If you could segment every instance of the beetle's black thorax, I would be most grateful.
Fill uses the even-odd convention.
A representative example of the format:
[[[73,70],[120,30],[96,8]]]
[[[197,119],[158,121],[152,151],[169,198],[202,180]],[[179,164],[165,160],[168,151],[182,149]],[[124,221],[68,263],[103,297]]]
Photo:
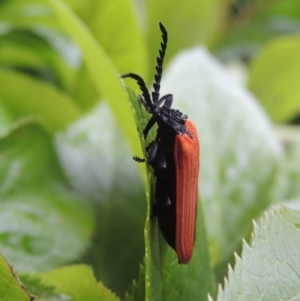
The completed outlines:
[[[171,108],[164,105],[156,111],[154,115],[156,115],[157,121],[158,129],[157,133],[165,136],[175,134],[181,134],[186,132],[185,123],[187,116],[178,110],[175,110]]]

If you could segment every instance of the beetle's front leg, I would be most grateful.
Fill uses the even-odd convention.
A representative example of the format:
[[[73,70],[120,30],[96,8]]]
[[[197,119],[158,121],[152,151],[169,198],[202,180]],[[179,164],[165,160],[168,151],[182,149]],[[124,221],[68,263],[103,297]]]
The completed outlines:
[[[165,157],[162,151],[161,152],[160,143],[157,141],[153,141],[148,145],[146,149],[147,151],[147,161],[153,169],[155,176],[158,171],[168,168],[167,167],[167,165]]]
[[[134,160],[139,163],[144,162],[146,162],[146,159],[145,158],[141,158],[137,156],[134,156],[133,159]]]
[[[167,165],[166,160],[160,148],[160,145],[158,141],[153,141],[146,147],[147,157],[148,158],[141,158],[137,156],[133,156],[133,160],[140,163],[142,162],[146,162],[154,169],[154,173],[155,173],[163,169],[166,169]]]

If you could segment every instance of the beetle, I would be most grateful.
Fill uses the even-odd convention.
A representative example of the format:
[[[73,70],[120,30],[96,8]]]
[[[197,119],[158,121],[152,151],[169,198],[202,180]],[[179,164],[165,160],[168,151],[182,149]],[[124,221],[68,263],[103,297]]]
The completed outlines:
[[[173,100],[173,95],[169,94],[165,95],[160,98],[160,84],[162,76],[164,58],[167,46],[168,38],[167,32],[163,25],[159,23],[162,36],[161,46],[157,59],[156,72],[154,79],[152,97],[151,97],[144,81],[140,76],[134,73],[124,74],[121,78],[129,77],[135,80],[141,89],[142,94],[140,98],[141,103],[148,113],[152,115],[143,131],[145,140],[151,128],[157,123],[157,133],[154,141],[150,142],[146,149],[146,158],[132,157],[138,162],[146,162],[153,168],[154,176],[156,177],[155,192],[155,202],[152,206],[151,218],[157,217],[159,227],[167,243],[175,250],[179,263],[184,264],[188,263],[192,256],[194,246],[197,204],[198,190],[199,160],[200,148],[198,137],[195,125],[187,119],[187,115],[183,114],[178,110],[171,108]]]

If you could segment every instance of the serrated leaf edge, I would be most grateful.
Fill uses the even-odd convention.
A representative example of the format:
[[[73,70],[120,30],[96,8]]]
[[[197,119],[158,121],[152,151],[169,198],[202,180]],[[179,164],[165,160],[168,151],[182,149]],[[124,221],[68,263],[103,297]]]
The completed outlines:
[[[229,287],[230,283],[235,276],[235,274],[240,267],[244,257],[244,253],[252,249],[252,245],[254,240],[262,229],[264,228],[268,219],[272,220],[276,213],[281,211],[283,209],[282,205],[274,205],[269,210],[264,212],[258,222],[252,219],[253,229],[250,235],[250,244],[244,239],[242,239],[242,251],[240,257],[236,252],[234,253],[235,263],[233,269],[229,263],[228,266],[228,271],[227,276],[224,277],[224,283],[218,285],[218,289],[217,300],[223,300],[226,294],[226,289]],[[209,301],[214,301],[209,294]]]

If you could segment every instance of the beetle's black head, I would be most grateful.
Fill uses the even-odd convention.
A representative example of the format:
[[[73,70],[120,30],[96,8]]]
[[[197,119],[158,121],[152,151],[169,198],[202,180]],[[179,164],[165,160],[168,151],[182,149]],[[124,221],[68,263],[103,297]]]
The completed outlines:
[[[182,113],[181,111],[170,108],[165,105],[160,108],[160,114],[157,118],[157,122],[160,128],[161,126],[166,132],[166,130],[171,131],[175,134],[185,134],[183,133],[189,134],[189,133],[186,128],[185,124],[187,117],[187,115]]]

